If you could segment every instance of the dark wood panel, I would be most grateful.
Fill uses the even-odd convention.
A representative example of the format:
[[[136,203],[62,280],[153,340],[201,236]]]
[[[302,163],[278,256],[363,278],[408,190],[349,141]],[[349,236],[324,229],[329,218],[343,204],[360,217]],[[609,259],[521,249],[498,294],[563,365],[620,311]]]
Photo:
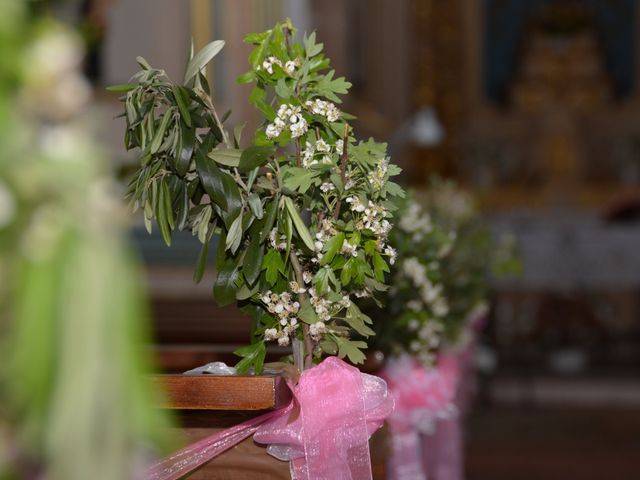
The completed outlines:
[[[156,342],[162,344],[192,343],[229,344],[238,344],[242,345],[250,342],[251,320],[248,316],[239,311],[235,305],[220,307],[216,305],[213,299],[173,298],[156,298],[152,298],[152,312],[154,327],[154,334]]]

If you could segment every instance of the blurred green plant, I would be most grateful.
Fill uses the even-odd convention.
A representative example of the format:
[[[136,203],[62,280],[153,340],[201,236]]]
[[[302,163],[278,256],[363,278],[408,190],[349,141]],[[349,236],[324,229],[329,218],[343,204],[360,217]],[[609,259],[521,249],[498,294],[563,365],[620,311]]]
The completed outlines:
[[[521,268],[514,239],[507,236],[493,239],[481,220],[471,196],[449,181],[434,179],[428,189],[420,192],[411,192],[398,206],[399,221],[390,238],[391,245],[397,249],[397,260],[390,273],[390,288],[387,296],[381,299],[383,310],[371,310],[377,334],[373,346],[389,354],[396,355],[406,352],[416,356],[424,365],[431,365],[435,360],[435,354],[443,348],[450,347],[463,340],[461,336],[471,318],[473,312],[487,302],[489,276],[494,275],[503,276],[520,274]]]
[[[168,423],[158,409],[152,408],[155,394],[142,375],[149,372],[147,314],[141,276],[126,240],[127,216],[123,211],[103,153],[96,145],[91,117],[86,114],[91,88],[79,72],[83,49],[78,37],[51,19],[34,18],[27,14],[25,1],[0,0],[0,478],[98,479],[115,480],[139,477],[146,460],[167,446],[162,433]]]

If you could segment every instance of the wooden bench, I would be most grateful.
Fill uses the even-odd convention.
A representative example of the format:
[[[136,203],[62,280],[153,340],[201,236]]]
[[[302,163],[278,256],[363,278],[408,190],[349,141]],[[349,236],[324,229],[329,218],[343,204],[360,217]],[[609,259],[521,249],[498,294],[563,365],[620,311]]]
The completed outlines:
[[[152,378],[154,382],[161,384],[167,395],[167,403],[161,407],[169,409],[176,414],[181,427],[175,432],[183,437],[184,444],[191,444],[201,439],[254,417],[286,405],[291,400],[291,393],[283,378],[276,376],[243,376],[223,377],[207,375],[188,376],[184,375],[160,375]],[[193,480],[251,480],[259,478],[269,480],[290,480],[288,463],[277,460],[266,453],[265,447],[258,445],[250,437],[212,460],[185,478]]]
[[[284,407],[291,400],[291,392],[282,377],[274,376],[231,376],[227,377],[206,375],[160,375],[153,377],[153,381],[161,386],[167,394],[166,404],[161,406],[177,414],[180,427],[176,429],[176,434],[181,435],[185,444],[190,444],[208,436],[271,410]],[[289,465],[268,455],[264,446],[256,444],[252,438],[248,438],[209,462],[186,478],[193,480],[251,480],[255,479],[276,480],[290,480]],[[370,441],[373,475],[373,479],[380,480],[385,479],[386,434],[384,429],[377,432]]]

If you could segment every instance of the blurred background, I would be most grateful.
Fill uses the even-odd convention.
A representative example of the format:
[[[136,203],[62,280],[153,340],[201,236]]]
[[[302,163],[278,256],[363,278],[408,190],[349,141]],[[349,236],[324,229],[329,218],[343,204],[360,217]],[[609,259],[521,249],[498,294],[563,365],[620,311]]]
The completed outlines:
[[[336,70],[354,84],[344,109],[358,116],[355,127],[360,136],[388,141],[395,162],[403,166],[405,186],[426,187],[432,174],[454,179],[477,198],[487,223],[495,233],[512,232],[517,239],[525,273],[520,278],[492,282],[491,317],[478,354],[479,391],[466,425],[466,469],[468,480],[535,479],[634,479],[640,470],[640,144],[640,4],[633,0],[272,0],[94,0],[34,3],[79,28],[89,47],[84,70],[92,82],[103,135],[116,169],[124,173],[133,158],[124,153],[117,95],[104,91],[105,85],[125,83],[136,70],[136,54],[178,78],[186,62],[191,37],[198,48],[213,39],[224,39],[228,44],[210,67],[215,102],[232,109],[232,122],[256,123],[256,114],[246,100],[250,87],[235,85],[235,78],[247,69],[248,46],[241,43],[244,33],[263,30],[288,15],[302,32],[316,30]],[[175,237],[173,249],[165,248],[159,235],[148,237],[139,218],[130,234],[144,260],[151,298],[155,347],[165,371],[181,371],[215,360],[234,360],[230,353],[248,339],[249,323],[234,307],[216,308],[208,280],[194,286],[191,276],[199,248],[189,234]]]

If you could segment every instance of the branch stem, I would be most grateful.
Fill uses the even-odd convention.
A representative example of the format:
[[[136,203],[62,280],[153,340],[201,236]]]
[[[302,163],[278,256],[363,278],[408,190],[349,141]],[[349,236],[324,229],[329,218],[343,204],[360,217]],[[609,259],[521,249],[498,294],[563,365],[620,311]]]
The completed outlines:
[[[343,189],[346,185],[347,180],[346,175],[346,171],[348,160],[348,124],[346,123],[344,124],[343,145],[343,151],[341,156],[340,169],[340,174],[343,185]],[[339,199],[335,207],[333,214],[334,219],[338,219],[340,215],[342,201],[343,200]]]
[[[225,129],[221,121],[213,104],[211,97],[204,91],[200,89],[196,89],[196,91],[205,104],[212,114],[217,125],[221,132],[225,145],[229,148],[234,148],[230,141],[228,134]]]
[[[311,368],[313,365],[313,341],[309,332],[309,324],[302,322],[304,352],[302,365],[297,365],[299,370],[302,371]],[[302,267],[295,251],[292,249],[290,253],[290,259],[296,278],[297,283],[301,288],[305,285]],[[298,293],[298,298],[301,305],[307,298],[306,293]]]

